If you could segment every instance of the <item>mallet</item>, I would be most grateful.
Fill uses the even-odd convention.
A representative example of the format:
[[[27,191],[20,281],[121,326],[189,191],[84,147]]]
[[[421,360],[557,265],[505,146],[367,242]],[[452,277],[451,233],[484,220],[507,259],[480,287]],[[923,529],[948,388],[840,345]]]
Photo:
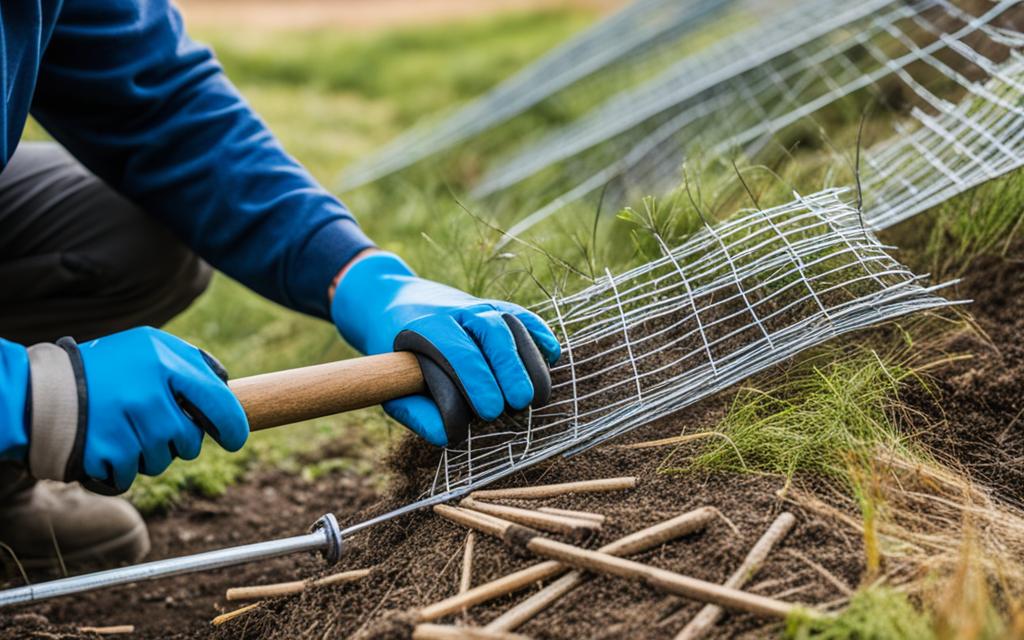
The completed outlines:
[[[377,405],[391,399],[426,392],[425,380],[416,355],[410,352],[396,352],[344,360],[230,380],[227,384],[244,408],[252,431],[256,431]]]
[[[465,440],[470,416],[468,405],[457,385],[442,367],[426,356],[409,352],[396,352],[310,366],[231,380],[229,386],[240,402],[254,431],[371,406],[396,398],[428,391],[440,408],[450,444]],[[343,538],[379,523],[454,498],[448,494],[405,506],[341,530],[333,514],[322,516],[307,534],[119,568],[0,591],[0,608],[130,583],[237,565],[299,552],[320,552],[332,565],[341,557]],[[523,325],[510,316],[506,319],[535,390],[533,406],[545,404],[550,395],[551,383],[547,365]]]
[[[229,381],[228,385],[243,406],[253,431],[373,406],[400,397],[422,393],[430,395],[439,408],[449,444],[459,444],[467,438],[469,423],[473,415],[460,383],[448,363],[435,348],[424,340],[419,340],[421,352],[405,351],[363,357],[252,376]],[[548,365],[524,325],[516,317],[506,314],[503,318],[511,333],[520,359],[534,388],[532,407],[536,408],[547,404],[551,393],[551,381]]]

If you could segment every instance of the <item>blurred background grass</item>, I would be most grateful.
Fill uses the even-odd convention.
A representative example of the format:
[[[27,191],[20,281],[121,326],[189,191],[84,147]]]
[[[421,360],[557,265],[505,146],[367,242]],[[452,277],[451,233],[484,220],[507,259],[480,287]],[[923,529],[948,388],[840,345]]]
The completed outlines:
[[[329,188],[347,162],[379,146],[420,119],[475,96],[596,19],[600,3],[532,3],[533,8],[481,17],[446,19],[422,26],[355,28],[312,20],[294,25],[244,16],[233,20],[231,11],[209,13],[210,5],[246,10],[246,3],[227,1],[185,4],[183,12],[192,37],[213,47],[230,77],[282,141],[286,148]],[[198,461],[177,462],[159,478],[141,478],[131,490],[131,499],[147,513],[167,508],[186,491],[207,495],[219,494],[253,467],[275,466],[314,473],[325,468],[356,468],[371,474],[374,460],[401,428],[387,420],[377,408],[254,434],[242,452],[231,455],[208,443]],[[208,291],[166,329],[217,355],[235,377],[355,356],[329,324],[300,315],[263,299],[228,278],[218,274]],[[438,223],[436,203],[419,200],[397,211],[352,207],[363,226],[384,247],[401,252],[415,267],[440,276],[446,267],[435,263],[435,249],[420,235]],[[46,134],[31,123],[25,137],[38,140]],[[362,202],[393,200],[363,192]],[[193,20],[189,6],[195,7],[200,19]],[[456,209],[450,197],[443,206]]]

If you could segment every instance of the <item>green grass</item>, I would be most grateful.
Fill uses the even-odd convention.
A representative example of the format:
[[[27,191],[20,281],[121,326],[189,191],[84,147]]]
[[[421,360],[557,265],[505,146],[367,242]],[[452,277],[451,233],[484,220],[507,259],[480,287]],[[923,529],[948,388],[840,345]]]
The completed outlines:
[[[785,637],[791,640],[900,640],[933,640],[937,638],[929,615],[915,606],[905,594],[887,587],[870,587],[858,591],[836,619],[825,622],[810,622],[798,615],[788,621]]]
[[[992,600],[992,586],[979,576],[970,577],[960,574],[934,584],[935,592],[912,597],[905,592],[892,587],[877,584],[862,587],[853,594],[847,606],[831,619],[812,621],[798,611],[788,619],[783,635],[788,640],[992,640],[1020,637],[1019,614],[1006,615]]]
[[[254,32],[240,35],[233,29],[209,30],[195,34],[199,39],[212,43],[229,74],[241,86],[262,85],[297,86],[325,93],[346,92],[372,99],[394,100],[400,126],[410,125],[482,92],[591,21],[592,16],[582,12],[544,11],[535,13],[513,14],[471,22],[405,29],[364,36],[327,29],[298,32]]]
[[[745,387],[739,391],[727,415],[715,431],[719,435],[694,456],[688,467],[668,467],[664,471],[678,473],[698,469],[718,469],[775,474],[790,478],[801,472],[848,481],[850,465],[854,459],[866,458],[877,448],[910,454],[911,448],[890,417],[897,409],[900,384],[916,376],[897,354],[887,356],[866,348],[824,347],[787,372],[783,380],[767,388]]]
[[[331,186],[344,166],[395,136],[407,127],[432,118],[478,95],[590,22],[594,17],[586,12],[565,10],[514,14],[462,23],[409,28],[365,35],[331,29],[240,31],[231,27],[203,29],[192,36],[213,46],[226,71],[283,142],[324,184]],[[373,212],[364,212],[364,223],[372,227]]]
[[[918,269],[926,269],[936,278],[950,278],[960,276],[969,270],[976,259],[982,256],[997,256],[1006,257],[1011,247],[1024,236],[1024,171],[1019,170],[989,182],[949,200],[925,214],[903,224],[887,233],[900,245],[902,251],[912,256]],[[925,235],[919,232],[922,227],[930,230]]]

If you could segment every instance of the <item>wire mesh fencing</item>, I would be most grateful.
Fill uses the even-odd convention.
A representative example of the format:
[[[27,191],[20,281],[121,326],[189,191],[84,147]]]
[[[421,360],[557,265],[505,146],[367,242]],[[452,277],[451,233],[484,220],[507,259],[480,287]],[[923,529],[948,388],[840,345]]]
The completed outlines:
[[[734,125],[738,122],[735,107],[748,111],[766,103],[776,103],[779,97],[758,95],[801,71],[783,71],[777,80],[766,64],[786,52],[806,47],[821,37],[872,13],[879,7],[892,4],[891,0],[870,0],[864,3],[850,3],[837,0],[813,0],[776,13],[764,22],[724,38],[707,49],[686,57],[645,84],[612,96],[600,107],[577,121],[556,129],[548,136],[493,167],[476,186],[474,196],[485,197],[515,185],[551,165],[587,152],[618,158],[626,148],[676,117],[675,110],[682,109],[694,120],[704,119],[712,125]],[[768,72],[768,82],[761,86],[752,76],[762,76],[761,70]],[[733,87],[727,86],[735,79],[741,83]],[[686,107],[699,107],[692,113]]]
[[[867,224],[883,230],[985,182],[1024,166],[1024,57],[1015,54],[1006,63],[986,70],[992,77],[982,84],[963,80],[967,94],[957,105],[935,98],[928,102],[938,116],[916,107],[912,114],[918,126],[897,123],[897,136],[864,155],[863,204]],[[984,60],[978,60],[979,65],[988,65]]]
[[[736,5],[755,6],[767,4],[767,0],[637,0],[555,49],[479,98],[437,122],[427,122],[406,132],[377,152],[349,168],[342,177],[341,190],[350,190],[394,173],[469,140],[510,120],[547,100],[569,93],[578,110],[584,111],[611,95],[655,73],[679,57],[679,51],[687,49],[689,36]]]
[[[554,214],[580,201],[592,209],[599,200],[612,208],[639,194],[659,193],[678,185],[682,163],[697,149],[713,158],[739,152],[754,160],[762,150],[786,146],[781,133],[801,122],[834,119],[856,120],[865,105],[874,100],[897,121],[909,107],[919,121],[948,115],[957,100],[984,97],[985,81],[1003,76],[1004,67],[1019,72],[1017,64],[1024,38],[1017,26],[1024,21],[1024,6],[1018,1],[878,0],[860,3],[811,0],[778,15],[768,23],[730,37],[684,60],[646,84],[616,96],[579,121],[559,129],[492,168],[476,187],[476,197],[489,198],[513,191],[529,194],[538,205],[509,227],[509,235],[519,235]],[[1024,127],[1024,121],[1013,109],[1005,128]]]
[[[796,198],[784,206],[749,212],[714,226],[707,225],[681,245],[671,249],[661,241],[662,257],[618,275],[608,274],[578,293],[555,297],[537,308],[563,342],[563,359],[553,370],[553,400],[545,407],[472,427],[464,445],[444,449],[427,500],[453,497],[558,454],[572,454],[667,415],[835,336],[909,313],[950,304],[934,292],[941,286],[923,286],[921,279],[895,261],[861,223],[860,213],[846,201],[851,192],[834,189]]]
[[[572,454],[663,417],[836,336],[903,315],[950,304],[920,278],[894,260],[866,227],[884,228],[1024,164],[1024,4],[1017,0],[804,0],[798,4],[764,0],[759,6],[780,7],[759,23],[695,52],[662,48],[661,68],[618,92],[567,125],[537,139],[491,167],[477,186],[477,197],[538,203],[508,229],[507,236],[517,236],[558,212],[577,206],[592,212],[599,201],[612,208],[638,195],[659,194],[679,187],[682,164],[697,151],[713,158],[739,154],[754,161],[787,147],[786,133],[806,123],[821,128],[855,125],[871,103],[893,134],[864,153],[857,176],[862,190],[827,189],[774,208],[754,210],[702,229],[675,249],[660,240],[661,258],[615,276],[610,272],[582,291],[555,297],[536,309],[563,340],[563,360],[554,370],[553,402],[542,408],[473,427],[465,444],[443,450],[425,501],[435,502],[459,495],[558,454]],[[454,140],[497,121],[469,112]],[[425,139],[418,155],[439,141]],[[701,0],[678,4],[694,9]]]

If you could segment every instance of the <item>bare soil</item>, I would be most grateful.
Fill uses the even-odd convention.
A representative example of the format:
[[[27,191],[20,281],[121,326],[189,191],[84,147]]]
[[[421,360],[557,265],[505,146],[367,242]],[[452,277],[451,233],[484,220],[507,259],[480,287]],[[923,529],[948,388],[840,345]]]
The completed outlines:
[[[306,638],[408,638],[411,630],[409,611],[457,592],[465,530],[427,513],[419,513],[352,537],[341,569],[375,567],[364,581],[275,600],[216,629],[208,624],[213,616],[236,605],[222,599],[226,587],[300,579],[324,570],[319,560],[309,557],[286,558],[256,565],[120,588],[23,608],[0,617],[0,638],[75,638],[77,625],[135,624],[137,637]],[[839,599],[840,590],[807,562],[808,558],[851,587],[858,585],[863,565],[859,538],[780,499],[781,478],[750,475],[658,472],[665,466],[685,466],[688,450],[651,449],[625,450],[618,445],[713,427],[724,415],[733,395],[725,392],[603,447],[527,470],[501,484],[512,486],[623,475],[640,476],[638,488],[626,492],[564,497],[536,504],[606,513],[610,520],[591,548],[703,504],[717,507],[738,530],[738,535],[722,518],[705,530],[638,557],[641,561],[712,581],[723,581],[780,510],[793,509],[799,520],[792,534],[773,553],[749,589],[765,595],[788,593],[788,600],[819,604]],[[975,263],[957,293],[976,300],[970,309],[983,333],[961,332],[949,336],[942,350],[973,355],[932,371],[928,390],[909,388],[903,399],[920,411],[921,424],[908,426],[939,454],[961,464],[978,481],[1009,502],[1024,503],[1024,272],[1020,260],[991,256]],[[391,459],[392,488],[381,497],[369,480],[341,472],[309,483],[300,476],[274,472],[259,474],[215,500],[194,499],[151,522],[155,559],[297,533],[327,510],[335,512],[342,522],[355,522],[409,500],[422,486],[419,475],[430,466],[415,447],[397,450]],[[696,611],[700,605],[621,580],[596,577],[519,630],[536,638],[671,638]],[[494,540],[478,537],[473,584],[490,580],[536,561],[513,553]],[[779,626],[739,614],[725,616],[712,637],[756,638],[777,636]],[[525,596],[521,594],[478,607],[446,621],[482,625]],[[813,491],[820,481],[802,477],[802,489]],[[1020,244],[1008,255],[1024,255]]]
[[[529,503],[605,513],[609,519],[599,537],[586,546],[595,547],[702,505],[716,506],[739,530],[737,535],[724,520],[714,522],[709,529],[637,557],[641,561],[715,582],[723,581],[784,506],[777,494],[784,482],[776,478],[749,475],[707,474],[668,475],[656,473],[665,450],[630,451],[608,446],[528,472],[505,485],[521,485],[638,474],[641,481],[636,489],[623,492],[565,497]],[[288,601],[278,601],[231,626],[224,625],[216,637],[307,638],[330,636],[365,638],[408,638],[411,630],[409,611],[455,594],[458,587],[466,530],[426,512],[386,526],[352,541],[345,567],[376,567],[365,581],[339,589],[319,590]],[[661,594],[646,586],[598,576],[524,626],[520,632],[535,638],[672,638],[701,605]],[[856,585],[861,570],[859,541],[808,514],[798,513],[801,525],[769,559],[754,590],[769,595],[801,586],[800,601],[825,602],[840,596],[835,587],[787,550],[795,548],[850,584]],[[472,583],[489,581],[537,562],[536,558],[518,555],[496,540],[478,537]],[[775,635],[778,627],[744,615],[730,616],[719,630],[719,638],[747,633],[760,637]],[[527,594],[516,594],[473,609],[448,621],[484,625]],[[629,439],[652,437],[678,431],[678,423],[654,425]],[[708,406],[687,416],[694,423],[706,420]]]
[[[969,308],[977,325],[977,330],[968,330],[949,335],[939,349],[951,355],[970,355],[932,373],[925,387],[912,390],[904,399],[927,416],[937,417],[932,425],[921,425],[919,437],[938,455],[961,465],[973,479],[990,488],[1000,499],[1024,508],[1024,260],[1024,243],[1019,243],[1003,256],[986,256],[972,265],[957,289],[958,296],[974,299]]]
[[[311,638],[329,637],[408,638],[408,611],[456,593],[466,531],[425,511],[351,537],[341,569],[375,567],[375,572],[359,583],[317,590],[271,603],[218,628],[210,627],[210,618],[237,605],[223,600],[226,587],[298,579],[324,570],[315,558],[285,558],[261,564],[103,591],[21,609],[31,615],[0,620],[0,638],[23,638],[31,628],[72,638],[75,625],[136,624],[136,637]],[[779,512],[791,508],[777,496],[784,480],[767,476],[693,473],[676,475],[657,472],[668,453],[665,449],[623,450],[619,444],[712,427],[724,414],[732,396],[723,394],[659,423],[638,430],[615,444],[524,472],[502,484],[511,486],[633,474],[640,477],[638,488],[625,492],[561,497],[531,504],[602,512],[610,518],[600,536],[587,544],[592,548],[688,510],[711,504],[725,516],[702,532],[637,557],[645,562],[716,582],[724,581]],[[413,483],[399,470],[391,495],[374,504],[371,483],[343,473],[308,484],[299,477],[275,473],[260,475],[217,500],[192,500],[169,515],[151,520],[156,558],[295,533],[329,509],[344,521],[357,521],[406,501]],[[520,630],[537,638],[598,637],[672,638],[701,605],[659,593],[646,586],[597,577]],[[791,600],[817,604],[837,599],[842,594],[791,549],[798,551],[854,587],[862,570],[859,540],[810,514],[796,510],[799,523],[753,582],[752,591],[768,595],[799,589]],[[508,551],[499,541],[478,537],[473,582],[477,585],[537,561]],[[779,626],[746,615],[725,618],[715,637],[772,637]],[[525,596],[520,593],[471,610],[458,621],[482,625]]]
[[[148,560],[305,533],[305,529],[325,512],[353,513],[378,499],[372,481],[354,474],[333,474],[309,483],[300,476],[275,471],[257,474],[216,500],[192,498],[168,513],[148,520],[153,549]],[[264,580],[269,576],[304,575],[317,570],[322,564],[317,558],[299,556],[272,560],[265,563],[134,585],[43,603],[20,610],[42,618],[17,619],[17,615],[0,615],[0,638],[50,637],[45,632],[73,638],[76,626],[136,625],[134,638],[205,637],[210,619],[226,608],[234,608],[223,599],[225,588]],[[40,573],[32,576],[35,581],[59,576]],[[67,625],[49,625],[47,621],[62,622]],[[20,580],[11,580],[6,585],[20,584]]]

